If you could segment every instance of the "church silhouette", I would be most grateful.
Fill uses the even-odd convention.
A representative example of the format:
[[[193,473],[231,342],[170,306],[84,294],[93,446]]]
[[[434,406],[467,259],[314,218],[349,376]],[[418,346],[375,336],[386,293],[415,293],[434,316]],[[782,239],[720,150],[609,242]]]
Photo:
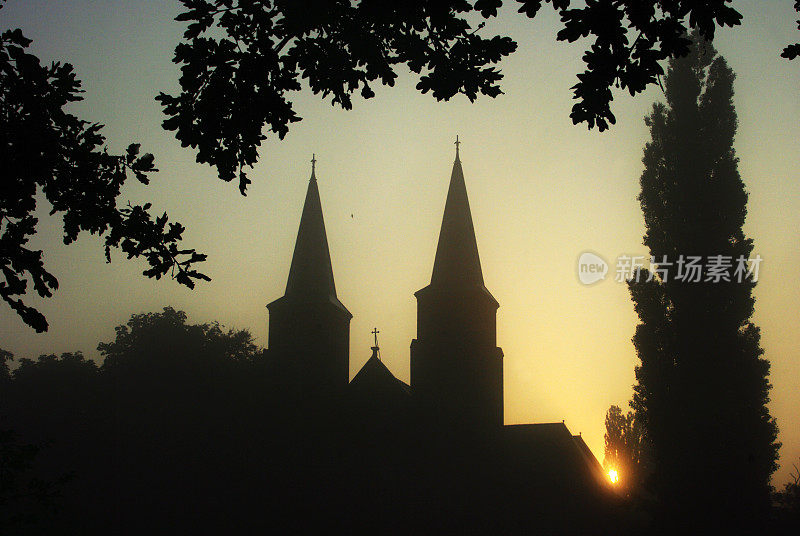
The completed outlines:
[[[456,150],[430,284],[417,291],[417,336],[410,345],[411,385],[397,379],[381,361],[376,337],[371,356],[349,382],[349,331],[352,315],[337,297],[314,164],[314,159],[284,296],[269,304],[268,356],[276,389],[285,405],[286,449],[292,452],[284,465],[283,486],[293,491],[284,497],[283,509],[306,528],[338,527],[353,532],[425,533],[458,532],[592,534],[619,532],[618,501],[597,460],[580,436],[573,436],[563,423],[504,425],[503,353],[496,340],[496,314],[499,304],[484,283],[457,140]],[[310,517],[302,505],[313,505]]]

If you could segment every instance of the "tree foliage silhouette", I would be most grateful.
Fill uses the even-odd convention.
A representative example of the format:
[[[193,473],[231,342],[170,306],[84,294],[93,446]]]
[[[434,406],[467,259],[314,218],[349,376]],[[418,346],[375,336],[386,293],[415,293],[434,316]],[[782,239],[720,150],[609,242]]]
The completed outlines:
[[[782,57],[792,60],[799,56],[800,56],[800,43],[794,43],[796,44],[791,44],[785,47],[781,54]],[[796,0],[794,6],[796,12],[800,13],[800,0]],[[800,29],[800,19],[797,22],[798,29]]]
[[[639,359],[632,405],[652,448],[654,489],[661,502],[665,519],[699,522],[739,530],[763,520],[769,497],[769,479],[777,464],[777,426],[767,407],[769,362],[762,357],[759,328],[752,323],[754,274],[734,272],[753,254],[753,241],[742,233],[748,196],[738,170],[738,162],[733,145],[738,122],[733,103],[734,73],[710,45],[695,34],[696,44],[687,57],[671,61],[665,80],[666,104],[656,103],[646,120],[652,139],[645,145],[640,198],[646,229],[644,241],[659,268],[652,273],[642,269],[628,284],[639,320],[633,340]],[[713,277],[710,271],[688,277],[687,256],[699,256],[710,263],[716,256],[732,265],[726,279]]]
[[[86,442],[88,447],[92,440],[85,437],[86,427],[76,425],[78,415],[85,416],[93,411],[97,367],[78,353],[65,353],[59,358],[54,355],[43,355],[36,361],[24,358],[12,373],[4,366],[0,366],[0,419],[0,532],[11,534],[44,534],[59,518],[63,504],[64,493],[74,479],[71,463],[64,464],[58,448],[52,448],[56,443],[63,447]],[[13,361],[13,354],[0,348],[0,362]],[[66,448],[71,457],[77,451],[71,447]]]
[[[140,154],[140,144],[131,144],[124,155],[108,154],[101,126],[82,120],[66,111],[68,104],[81,100],[81,85],[70,65],[56,62],[48,66],[41,65],[39,59],[25,50],[32,43],[17,29],[3,32],[0,36],[0,115],[3,125],[0,129],[0,161],[3,167],[4,186],[0,195],[0,267],[4,276],[0,283],[0,296],[26,323],[38,332],[46,331],[48,326],[45,316],[23,301],[30,282],[38,296],[50,298],[58,286],[57,278],[44,267],[43,251],[28,248],[29,239],[36,234],[38,219],[34,216],[38,192],[51,206],[50,215],[61,214],[63,218],[64,244],[70,244],[84,231],[104,237],[105,257],[110,262],[112,248],[118,248],[130,258],[144,257],[150,266],[143,274],[157,279],[170,272],[178,282],[192,288],[196,280],[210,280],[193,267],[206,258],[192,249],[178,249],[184,228],[177,222],[168,223],[167,213],[154,218],[149,212],[151,204],[122,206],[117,203],[121,188],[130,174],[143,184],[149,183],[149,174],[157,171],[152,153]]]
[[[182,0],[185,9],[176,19],[189,23],[182,42],[176,46],[174,61],[182,66],[181,92],[176,95],[161,93],[158,97],[168,118],[162,124],[184,144],[197,150],[197,161],[216,167],[219,177],[227,182],[237,178],[242,195],[250,182],[244,169],[256,163],[265,125],[282,140],[291,124],[302,119],[293,111],[290,94],[301,89],[301,79],[306,79],[312,91],[347,110],[352,107],[352,95],[358,90],[363,98],[375,96],[371,84],[394,85],[397,67],[404,65],[419,77],[417,89],[445,101],[460,93],[473,101],[481,94],[493,97],[500,95],[498,62],[516,49],[516,43],[504,36],[480,37],[485,20],[497,16],[502,0],[417,0],[401,2],[335,0],[298,2],[293,0]],[[591,36],[594,40],[583,56],[586,67],[573,88],[576,101],[571,113],[572,120],[603,131],[616,121],[610,107],[613,86],[637,94],[656,82],[663,71],[660,61],[687,54],[689,41],[683,36],[688,28],[697,28],[702,35],[712,40],[716,27],[739,25],[742,16],[724,0],[690,1],[593,0],[573,9],[570,0],[546,0],[560,15],[564,25],[556,39],[571,42]],[[517,0],[518,12],[534,19],[542,5],[542,0]]]
[[[776,493],[775,500],[778,510],[779,523],[785,525],[785,529],[796,529],[800,524],[800,466],[797,464],[793,464],[793,470],[790,476],[790,480],[785,484],[783,489]]]
[[[636,490],[639,486],[644,468],[643,443],[644,439],[641,425],[636,421],[634,413],[630,411],[624,414],[619,406],[613,404],[607,412],[605,417],[604,454],[604,469],[609,470],[614,469],[618,471],[620,485],[629,492]]]
[[[11,380],[9,362],[13,360],[13,354],[6,350],[0,348],[0,397],[5,392],[5,388]],[[2,402],[2,398],[0,398],[0,402]]]
[[[105,362],[99,367],[79,353],[40,356],[35,360],[23,358],[7,379],[0,408],[0,449],[9,452],[9,474],[23,483],[31,481],[49,496],[25,503],[31,520],[8,520],[9,527],[25,522],[49,534],[142,533],[177,516],[172,508],[184,508],[198,519],[206,507],[209,519],[222,504],[234,510],[264,495],[255,492],[271,481],[263,469],[269,462],[268,414],[273,406],[265,376],[264,354],[247,331],[223,329],[218,323],[189,324],[184,312],[165,307],[163,312],[133,315],[125,325],[118,326],[115,339],[99,345]],[[0,489],[0,500],[7,496],[17,505],[20,485]],[[68,483],[61,478],[66,472],[75,476]],[[2,432],[14,429],[16,438]],[[2,359],[11,357],[8,352],[0,352]],[[62,489],[61,498],[52,494]],[[0,457],[0,470],[6,459]]]
[[[55,518],[63,485],[69,480],[69,474],[53,480],[45,480],[36,474],[37,458],[41,448],[34,445],[20,443],[13,431],[0,429],[0,531],[4,534],[37,534],[40,529]]]
[[[104,360],[102,367],[104,372],[112,374],[121,369],[147,369],[151,371],[150,367],[177,368],[195,367],[200,368],[209,361],[226,362],[252,362],[261,357],[261,351],[254,343],[251,334],[245,330],[224,330],[219,323],[187,324],[187,313],[166,306],[160,313],[133,314],[125,325],[117,326],[115,340],[97,345]]]

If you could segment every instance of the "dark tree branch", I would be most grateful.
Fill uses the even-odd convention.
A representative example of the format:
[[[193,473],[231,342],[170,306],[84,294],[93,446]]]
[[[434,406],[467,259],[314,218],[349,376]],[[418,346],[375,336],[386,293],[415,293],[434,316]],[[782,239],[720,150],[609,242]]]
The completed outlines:
[[[49,67],[42,66],[37,58],[24,50],[32,43],[17,30],[3,32],[0,38],[0,115],[4,120],[4,128],[0,130],[0,155],[7,184],[0,195],[0,270],[4,274],[0,284],[0,297],[30,326],[39,332],[47,330],[47,321],[41,313],[23,302],[30,282],[38,296],[49,298],[58,287],[58,280],[44,267],[43,252],[29,249],[25,246],[37,230],[38,221],[32,214],[36,207],[36,194],[40,191],[51,206],[50,214],[63,215],[64,244],[72,243],[83,230],[105,237],[105,254],[110,263],[110,248],[120,248],[129,258],[144,257],[150,266],[143,274],[157,278],[170,271],[178,282],[192,288],[196,280],[208,280],[207,276],[196,271],[192,265],[206,258],[190,249],[181,250],[177,247],[184,228],[176,223],[167,224],[167,215],[153,219],[149,213],[150,205],[118,207],[117,200],[121,188],[131,174],[142,184],[149,184],[149,174],[157,171],[152,153],[139,154],[140,145],[131,144],[124,155],[112,155],[107,152],[101,125],[84,121],[64,111],[64,105],[81,99],[80,83],[69,64],[54,63]]]

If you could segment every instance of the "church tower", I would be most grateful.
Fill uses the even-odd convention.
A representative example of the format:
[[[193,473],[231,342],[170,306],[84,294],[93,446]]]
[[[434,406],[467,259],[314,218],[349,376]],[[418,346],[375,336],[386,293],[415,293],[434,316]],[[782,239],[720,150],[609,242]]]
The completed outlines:
[[[502,350],[496,346],[496,312],[499,304],[485,287],[463,173],[456,139],[456,156],[452,171],[430,285],[415,293],[418,305],[417,338],[411,344],[411,386],[425,413],[443,424],[482,428],[502,427],[503,423],[503,383]]]
[[[315,175],[315,159],[312,159],[312,172],[307,191],[284,296],[267,305],[269,312],[269,350],[278,373],[284,378],[287,387],[305,397],[339,393],[347,387],[349,379],[349,328],[352,315],[337,298],[317,181]]]

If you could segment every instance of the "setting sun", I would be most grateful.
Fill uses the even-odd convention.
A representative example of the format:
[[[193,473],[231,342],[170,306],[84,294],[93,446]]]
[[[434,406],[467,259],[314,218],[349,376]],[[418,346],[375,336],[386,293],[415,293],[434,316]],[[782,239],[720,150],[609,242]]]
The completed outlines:
[[[619,479],[619,475],[617,470],[615,469],[610,469],[607,474],[608,474],[609,480],[614,484],[618,483]]]

